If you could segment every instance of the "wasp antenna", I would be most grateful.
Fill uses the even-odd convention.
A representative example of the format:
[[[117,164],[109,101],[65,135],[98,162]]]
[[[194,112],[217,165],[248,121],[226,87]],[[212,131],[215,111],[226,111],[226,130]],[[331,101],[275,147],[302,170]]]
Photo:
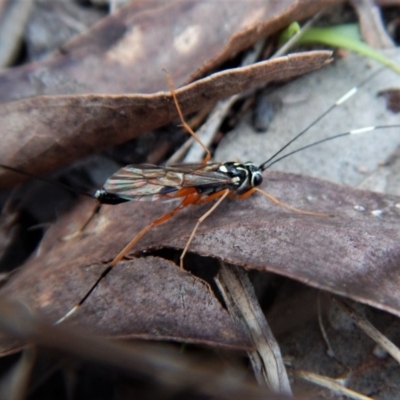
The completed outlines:
[[[260,167],[261,170],[265,170],[269,168],[276,163],[286,158],[304,150],[332,140],[347,136],[361,134],[377,130],[385,129],[400,128],[400,125],[383,125],[381,126],[370,126],[362,128],[352,130],[335,135],[312,143],[308,145],[304,146],[286,154],[285,155],[274,160],[267,164],[263,163]]]
[[[288,142],[280,149],[267,160],[262,164],[260,165],[260,169],[263,170],[267,169],[271,164],[271,160],[272,161],[283,151],[308,131],[320,121],[334,109],[340,106],[356,94],[359,89],[378,74],[383,71],[384,68],[379,68],[362,81],[347,92],[337,100],[324,112],[312,122],[306,128],[301,131],[292,139]]]

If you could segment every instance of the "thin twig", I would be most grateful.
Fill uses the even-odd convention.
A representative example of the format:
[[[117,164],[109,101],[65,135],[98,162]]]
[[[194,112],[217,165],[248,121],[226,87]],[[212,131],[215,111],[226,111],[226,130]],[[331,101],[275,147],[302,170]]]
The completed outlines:
[[[290,384],[282,358],[279,346],[274,337],[256,297],[253,287],[244,269],[236,266],[221,263],[220,271],[215,279],[219,289],[220,290],[232,318],[242,326],[252,340],[255,350],[249,351],[248,354],[257,380],[260,385],[266,385],[276,393],[282,394],[291,395],[291,389]]]

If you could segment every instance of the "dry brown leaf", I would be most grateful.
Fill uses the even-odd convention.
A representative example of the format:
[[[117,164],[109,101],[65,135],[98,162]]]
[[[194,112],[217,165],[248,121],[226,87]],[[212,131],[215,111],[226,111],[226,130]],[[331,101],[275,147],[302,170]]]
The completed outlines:
[[[251,346],[247,337],[240,327],[234,323],[215,297],[209,291],[207,286],[189,273],[181,270],[170,262],[159,258],[149,257],[122,262],[119,267],[123,273],[111,274],[103,286],[94,292],[86,304],[85,313],[78,313],[71,321],[104,335],[122,338],[137,338],[157,340],[171,340],[245,349]],[[81,285],[88,287],[96,280],[99,270],[105,268],[102,264],[88,265],[82,269],[75,266],[82,265],[79,255],[68,257],[71,264],[60,269],[56,266],[62,261],[53,252],[54,259],[40,262],[43,269],[34,277],[23,272],[20,279],[14,281],[13,296],[33,309],[39,310],[53,323],[65,309],[64,304],[72,304],[80,293]],[[7,354],[21,347],[21,343],[11,342],[3,337],[0,354]],[[30,293],[25,298],[27,285],[31,287]],[[66,247],[74,247],[73,243],[66,243]],[[11,295],[6,288],[5,294]],[[41,275],[42,279],[36,280]]]
[[[249,47],[257,40],[276,32],[285,27],[294,20],[300,20],[312,16],[325,6],[341,3],[343,0],[275,0],[271,1],[261,0],[206,2],[185,0],[169,2],[158,7],[152,1],[148,10],[144,10],[134,4],[129,5],[101,21],[86,33],[73,40],[46,60],[7,70],[0,74],[0,103],[40,95],[95,93],[152,93],[169,88],[161,71],[165,69],[170,73],[176,85],[179,86],[203,75],[217,65]]]
[[[37,175],[47,172],[65,165],[84,156],[124,142],[142,133],[166,124],[177,116],[177,111],[169,93],[162,92],[151,95],[89,95],[38,97],[0,105],[0,118],[3,134],[0,155],[1,164],[9,166]],[[177,97],[184,114],[198,110],[221,99],[263,83],[288,79],[319,68],[331,62],[331,53],[326,51],[296,54],[214,74],[177,90]],[[0,174],[0,188],[14,185],[27,177],[2,170]]]

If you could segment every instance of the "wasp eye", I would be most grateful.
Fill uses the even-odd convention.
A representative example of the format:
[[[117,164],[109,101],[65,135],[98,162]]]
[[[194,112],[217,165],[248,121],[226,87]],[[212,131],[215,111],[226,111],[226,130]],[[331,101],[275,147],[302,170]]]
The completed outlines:
[[[258,186],[262,183],[263,179],[262,175],[259,173],[257,173],[253,175],[252,180],[252,185],[253,187]]]

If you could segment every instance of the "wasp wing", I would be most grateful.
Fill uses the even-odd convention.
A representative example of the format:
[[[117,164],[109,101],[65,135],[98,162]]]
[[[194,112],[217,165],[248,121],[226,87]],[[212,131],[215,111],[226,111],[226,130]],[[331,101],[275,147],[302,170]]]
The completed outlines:
[[[221,163],[211,163],[207,164],[181,164],[165,166],[158,166],[149,164],[129,165],[121,169],[111,176],[106,182],[103,189],[108,193],[115,194],[127,200],[156,200],[162,197],[169,197],[173,198],[178,191],[184,188],[194,188],[203,191],[210,188],[222,188],[232,183],[232,178],[217,169],[221,166]]]

